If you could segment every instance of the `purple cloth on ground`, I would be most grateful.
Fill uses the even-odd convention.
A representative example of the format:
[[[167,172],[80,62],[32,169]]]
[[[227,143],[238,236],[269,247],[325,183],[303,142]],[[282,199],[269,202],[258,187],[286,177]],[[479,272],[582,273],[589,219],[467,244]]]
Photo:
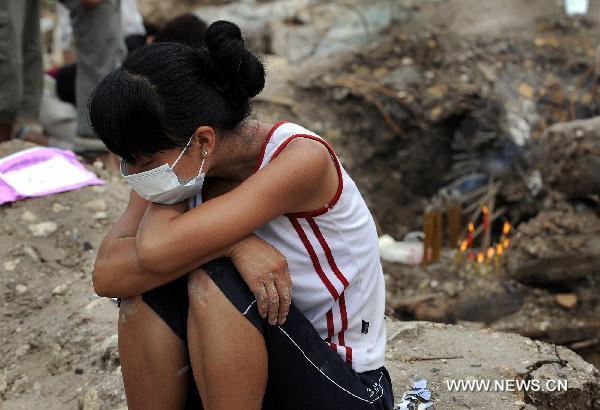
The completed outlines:
[[[85,186],[105,184],[95,174],[87,170],[77,159],[73,152],[61,149],[36,147],[24,150],[0,159],[0,205],[6,203],[29,197],[39,197],[78,189]]]

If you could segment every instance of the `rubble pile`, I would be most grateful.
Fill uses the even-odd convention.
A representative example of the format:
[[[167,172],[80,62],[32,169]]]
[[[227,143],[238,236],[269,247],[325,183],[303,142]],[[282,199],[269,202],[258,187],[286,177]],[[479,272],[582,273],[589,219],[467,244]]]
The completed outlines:
[[[600,350],[597,316],[600,312],[598,223],[600,213],[597,118],[582,120],[598,113],[595,85],[597,61],[595,38],[598,26],[595,21],[554,16],[537,19],[532,35],[505,35],[461,37],[432,28],[412,32],[396,25],[370,45],[354,52],[313,59],[296,66],[288,79],[296,88],[288,113],[300,122],[314,124],[313,128],[334,143],[345,165],[363,192],[382,232],[398,239],[411,232],[423,230],[423,215],[428,206],[439,206],[440,198],[456,199],[463,204],[463,225],[494,197],[495,210],[491,223],[491,237],[499,237],[504,219],[514,224],[513,239],[498,269],[479,267],[464,272],[456,268],[456,254],[446,239],[440,260],[424,267],[385,262],[389,313],[401,318],[455,323],[475,322],[499,329],[505,329],[556,343],[564,343],[586,354]],[[572,332],[573,337],[560,337],[561,329]]]

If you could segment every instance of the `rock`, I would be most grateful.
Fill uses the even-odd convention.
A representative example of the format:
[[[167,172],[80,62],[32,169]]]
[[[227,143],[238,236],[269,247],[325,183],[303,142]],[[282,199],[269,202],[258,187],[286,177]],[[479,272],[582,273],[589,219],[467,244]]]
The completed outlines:
[[[89,251],[93,249],[93,245],[88,241],[84,241],[83,243],[83,247],[84,251]]]
[[[4,394],[7,390],[8,386],[8,376],[7,371],[8,370],[4,369],[0,372],[0,396]]]
[[[59,296],[63,295],[67,292],[68,288],[68,285],[66,284],[62,284],[57,286],[52,290],[52,295],[55,296]]]
[[[20,346],[16,349],[15,354],[17,357],[21,357],[27,354],[31,349],[31,345],[28,343],[27,343]]]
[[[101,403],[99,398],[98,393],[95,389],[90,389],[85,393],[81,402],[81,410],[100,410],[101,406]]]
[[[69,230],[65,231],[65,235],[72,241],[78,241],[79,239],[79,232],[77,228],[73,228],[73,230]]]
[[[427,379],[435,408],[444,409],[467,408],[477,409],[514,410],[516,398],[523,402],[520,409],[600,409],[600,372],[569,349],[536,341],[511,333],[494,332],[489,329],[473,329],[460,326],[426,322],[410,322],[388,321],[387,334],[395,338],[388,340],[386,366],[394,383],[395,402],[399,402],[404,389],[417,379]],[[568,390],[561,392],[520,392],[515,397],[515,391],[490,391],[483,393],[451,390],[447,388],[446,380],[535,380],[544,387],[547,380],[567,380]]]
[[[600,218],[593,210],[585,209],[577,209],[566,203],[557,203],[552,210],[544,210],[535,217],[526,222],[519,225],[512,240],[505,259],[505,267],[508,274],[520,282],[540,285],[561,282],[566,282],[590,275],[598,275],[600,263]]]
[[[554,300],[555,298],[556,303],[566,308],[570,309],[576,306],[577,302],[577,297],[575,294],[571,293],[559,293],[554,295]]]
[[[528,84],[524,83],[520,83],[518,87],[518,93],[523,97],[527,99],[531,99],[533,98],[535,94],[535,89],[534,91],[533,87]]]
[[[557,190],[571,196],[578,197],[596,194],[600,193],[600,116],[582,120],[555,124],[547,128],[542,135],[536,142],[535,149],[536,162],[539,166],[544,183],[553,189]]]
[[[57,231],[58,227],[57,223],[50,221],[43,222],[36,224],[30,224],[28,227],[33,236],[38,237],[47,237]]]
[[[106,302],[106,298],[101,298],[99,297],[89,302],[84,308],[84,309],[86,312],[90,312],[96,309],[96,308]]]
[[[35,262],[39,262],[40,258],[37,252],[32,246],[25,244],[22,249],[24,254],[28,256]]]
[[[106,202],[102,199],[96,199],[86,203],[84,206],[87,209],[89,209],[95,212],[102,212],[106,211],[107,207]]]
[[[502,284],[495,282],[484,289],[476,288],[471,289],[467,288],[461,293],[452,307],[448,309],[455,320],[472,321],[478,321],[490,323],[502,317],[506,316],[519,310],[523,304],[523,297],[508,283]]]
[[[31,389],[33,385],[32,383],[26,375],[22,375],[17,378],[14,381],[11,388],[11,393],[18,395],[23,393]]]
[[[106,219],[108,217],[106,212],[100,211],[102,212],[97,212],[93,215],[93,219],[100,220]]]
[[[26,211],[22,214],[21,219],[27,222],[33,222],[37,219],[36,215],[32,212],[28,210],[29,211]]]
[[[17,259],[13,260],[7,261],[3,263],[3,267],[5,271],[13,271],[20,262],[20,259]]]
[[[19,295],[25,294],[24,293],[28,290],[27,286],[26,286],[22,284],[17,284],[15,288],[15,292]]]
[[[458,287],[455,281],[447,281],[442,284],[442,288],[445,293],[449,295],[448,296],[452,297],[458,294]]]
[[[52,206],[52,211],[55,213],[59,213],[63,211],[69,210],[70,208],[59,203],[54,203]]]
[[[118,334],[114,334],[104,339],[97,349],[100,355],[102,365],[104,369],[111,369],[116,367],[120,364],[119,360],[117,343],[118,344]]]

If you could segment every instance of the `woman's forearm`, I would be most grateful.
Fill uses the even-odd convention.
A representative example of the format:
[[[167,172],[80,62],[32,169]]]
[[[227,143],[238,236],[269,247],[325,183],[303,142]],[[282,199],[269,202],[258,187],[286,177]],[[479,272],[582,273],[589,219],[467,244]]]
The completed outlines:
[[[168,283],[212,260],[225,256],[230,256],[231,248],[222,249],[200,258],[175,271],[165,272],[156,272],[143,268],[139,263],[136,250],[136,241],[135,237],[113,239],[103,244],[99,252],[92,277],[95,291],[99,296],[114,297],[126,297],[135,296]]]
[[[99,296],[116,297],[122,297],[135,296],[165,284],[177,278],[211,260],[228,254],[229,249],[222,249],[203,258],[191,258],[185,266],[180,266],[176,269],[171,269],[160,273],[155,269],[143,267],[140,263],[136,248],[136,234],[141,220],[149,204],[132,190],[129,203],[124,213],[106,235],[100,246],[93,271],[92,278],[95,291]]]

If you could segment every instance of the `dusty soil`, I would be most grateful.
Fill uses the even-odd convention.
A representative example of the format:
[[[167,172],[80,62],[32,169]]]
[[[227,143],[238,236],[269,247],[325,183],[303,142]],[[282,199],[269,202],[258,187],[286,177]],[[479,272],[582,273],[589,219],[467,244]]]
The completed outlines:
[[[1,344],[0,365],[0,394],[5,401],[0,406],[4,409],[37,409],[42,402],[47,409],[77,409],[85,396],[89,402],[96,394],[113,409],[124,399],[116,349],[116,330],[117,308],[113,300],[97,297],[93,291],[90,276],[98,246],[107,229],[125,207],[128,190],[120,181],[103,170],[94,169],[106,181],[117,180],[103,186],[87,187],[76,191],[4,205],[0,209],[0,290],[2,302],[0,325]],[[28,226],[44,222],[56,222],[56,231],[45,237],[34,237]],[[16,141],[0,145],[0,157],[23,148],[26,144]]]

